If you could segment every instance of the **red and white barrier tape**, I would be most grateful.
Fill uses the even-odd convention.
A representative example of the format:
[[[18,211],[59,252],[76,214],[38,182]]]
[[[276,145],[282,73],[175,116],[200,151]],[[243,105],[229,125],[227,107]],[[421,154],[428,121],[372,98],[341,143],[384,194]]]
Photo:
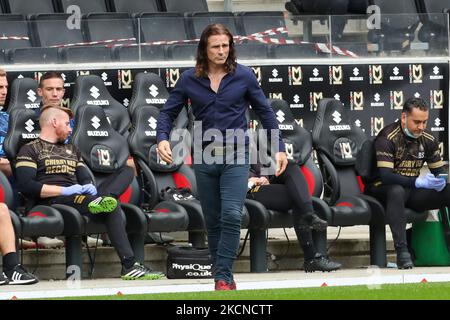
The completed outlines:
[[[318,52],[329,54],[333,53],[334,54],[352,57],[354,58],[358,57],[356,54],[348,50],[335,46],[330,46],[330,44],[322,43],[312,43],[282,38],[272,38],[269,36],[288,34],[286,27],[279,27],[259,32],[246,36],[234,36],[235,43],[243,43],[249,41],[253,41],[265,44],[313,44],[315,48]],[[136,41],[136,38],[111,39],[98,41],[74,43],[50,46],[50,48],[59,48],[79,46],[87,46],[104,44],[108,47],[127,46],[152,45],[165,45],[189,43],[198,43],[201,39],[180,40],[147,42],[138,44],[136,43],[124,43],[129,42]],[[29,40],[29,37],[2,36],[0,40]]]
[[[0,40],[29,40],[29,37],[21,36],[0,36]]]

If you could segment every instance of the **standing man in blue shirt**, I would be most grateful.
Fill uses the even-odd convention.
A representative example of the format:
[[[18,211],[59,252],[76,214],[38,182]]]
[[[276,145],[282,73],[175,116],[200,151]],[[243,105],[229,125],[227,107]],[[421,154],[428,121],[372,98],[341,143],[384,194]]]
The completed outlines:
[[[196,132],[194,127],[194,169],[197,183],[198,193],[205,218],[208,235],[208,244],[214,266],[215,290],[236,290],[236,284],[233,278],[232,267],[239,247],[242,210],[246,196],[249,167],[248,139],[237,136],[239,132],[246,132],[247,126],[246,111],[250,104],[260,118],[263,125],[267,130],[275,130],[278,150],[275,155],[277,168],[275,175],[279,176],[287,167],[287,159],[275,116],[251,69],[237,63],[232,33],[220,24],[213,24],[206,27],[201,36],[197,51],[196,66],[182,74],[159,116],[157,130],[158,152],[162,161],[172,163],[172,152],[169,141],[173,121],[190,98],[197,128],[203,133],[201,141],[196,140]],[[198,149],[202,150],[200,159],[196,157]],[[225,156],[227,162],[223,162]]]

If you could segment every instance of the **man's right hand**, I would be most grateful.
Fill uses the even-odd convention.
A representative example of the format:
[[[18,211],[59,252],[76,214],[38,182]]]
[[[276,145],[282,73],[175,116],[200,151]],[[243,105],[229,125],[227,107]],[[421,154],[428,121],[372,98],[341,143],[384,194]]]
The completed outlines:
[[[173,162],[172,158],[172,154],[169,141],[165,140],[163,140],[158,143],[157,150],[158,153],[160,158],[167,163],[170,164]]]
[[[63,196],[67,196],[77,194],[82,194],[83,190],[83,188],[80,184],[76,184],[69,187],[62,187],[61,190],[61,195]]]
[[[440,178],[436,178],[433,174],[429,173],[426,175],[417,177],[415,181],[415,187],[418,188],[433,189],[439,192],[443,190],[444,189],[446,185],[446,181]]]

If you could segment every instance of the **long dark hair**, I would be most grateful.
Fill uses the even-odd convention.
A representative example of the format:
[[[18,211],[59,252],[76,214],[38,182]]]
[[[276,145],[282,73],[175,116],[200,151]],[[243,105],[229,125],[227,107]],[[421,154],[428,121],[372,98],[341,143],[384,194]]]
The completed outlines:
[[[229,39],[229,54],[227,59],[225,63],[225,68],[227,72],[234,72],[237,63],[236,60],[236,54],[234,46],[234,42],[233,37],[231,33],[224,25],[218,23],[208,25],[203,31],[198,45],[197,52],[196,60],[195,73],[197,77],[206,77],[208,72],[208,64],[207,51],[208,37],[215,35],[227,35]]]

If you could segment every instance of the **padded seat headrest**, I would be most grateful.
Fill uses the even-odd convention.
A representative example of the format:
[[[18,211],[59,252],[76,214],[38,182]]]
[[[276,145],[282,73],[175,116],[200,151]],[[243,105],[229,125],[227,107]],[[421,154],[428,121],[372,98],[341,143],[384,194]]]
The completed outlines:
[[[3,146],[7,157],[10,161],[14,161],[18,152],[23,145],[39,137],[40,132],[39,117],[35,111],[31,109],[18,109],[16,108],[10,113],[8,131]]]
[[[182,136],[183,142],[179,142],[180,139],[172,140],[176,133],[176,131],[172,131],[170,139],[172,151],[172,155],[174,160],[173,164],[161,164],[157,155],[156,149],[157,145],[156,135],[157,121],[159,114],[159,109],[154,106],[145,106],[147,105],[138,107],[135,111],[133,115],[132,130],[128,139],[132,154],[135,155],[146,163],[147,163],[151,170],[158,172],[172,172],[177,171],[182,164],[187,151],[186,145],[188,137]],[[183,150],[178,149],[183,146]]]
[[[313,138],[313,144],[316,149],[325,153],[335,165],[347,166],[355,164],[357,154],[363,143],[367,138],[364,132],[352,122],[348,112],[340,101],[329,98],[319,100],[315,121],[312,132]]]
[[[169,92],[168,92],[166,87],[160,76],[154,73],[144,73],[142,72],[137,74],[134,80],[132,96],[131,101],[129,107],[129,111],[131,115],[132,115],[136,108],[142,105],[153,105],[159,108],[162,108],[166,102],[169,96]]]
[[[103,108],[105,113],[109,119],[113,128],[121,134],[126,136],[130,125],[130,118],[127,109],[119,102],[113,98],[107,89],[102,79],[96,75],[82,75],[77,77],[75,86],[73,99],[71,103],[71,108],[75,114],[77,113],[79,108],[86,105],[91,106],[99,106]]]
[[[300,165],[304,164],[311,154],[312,150],[312,143],[310,135],[308,131],[297,124],[290,108],[288,104],[285,100],[273,99],[268,99],[268,102],[271,106],[275,114],[275,116],[278,122],[278,126],[283,140],[285,144],[288,160],[297,164]]]
[[[85,162],[94,172],[105,172],[103,173],[113,172],[125,165],[129,155],[129,151],[126,138],[113,129],[107,118],[103,108],[96,106],[85,106],[78,109],[75,118],[75,125],[72,142],[80,151]]]
[[[39,109],[40,107],[41,97],[37,95],[37,91],[38,85],[37,81],[31,78],[16,78],[12,83],[11,87],[10,96],[10,100],[8,108],[8,112],[11,113],[15,108],[24,109]]]

